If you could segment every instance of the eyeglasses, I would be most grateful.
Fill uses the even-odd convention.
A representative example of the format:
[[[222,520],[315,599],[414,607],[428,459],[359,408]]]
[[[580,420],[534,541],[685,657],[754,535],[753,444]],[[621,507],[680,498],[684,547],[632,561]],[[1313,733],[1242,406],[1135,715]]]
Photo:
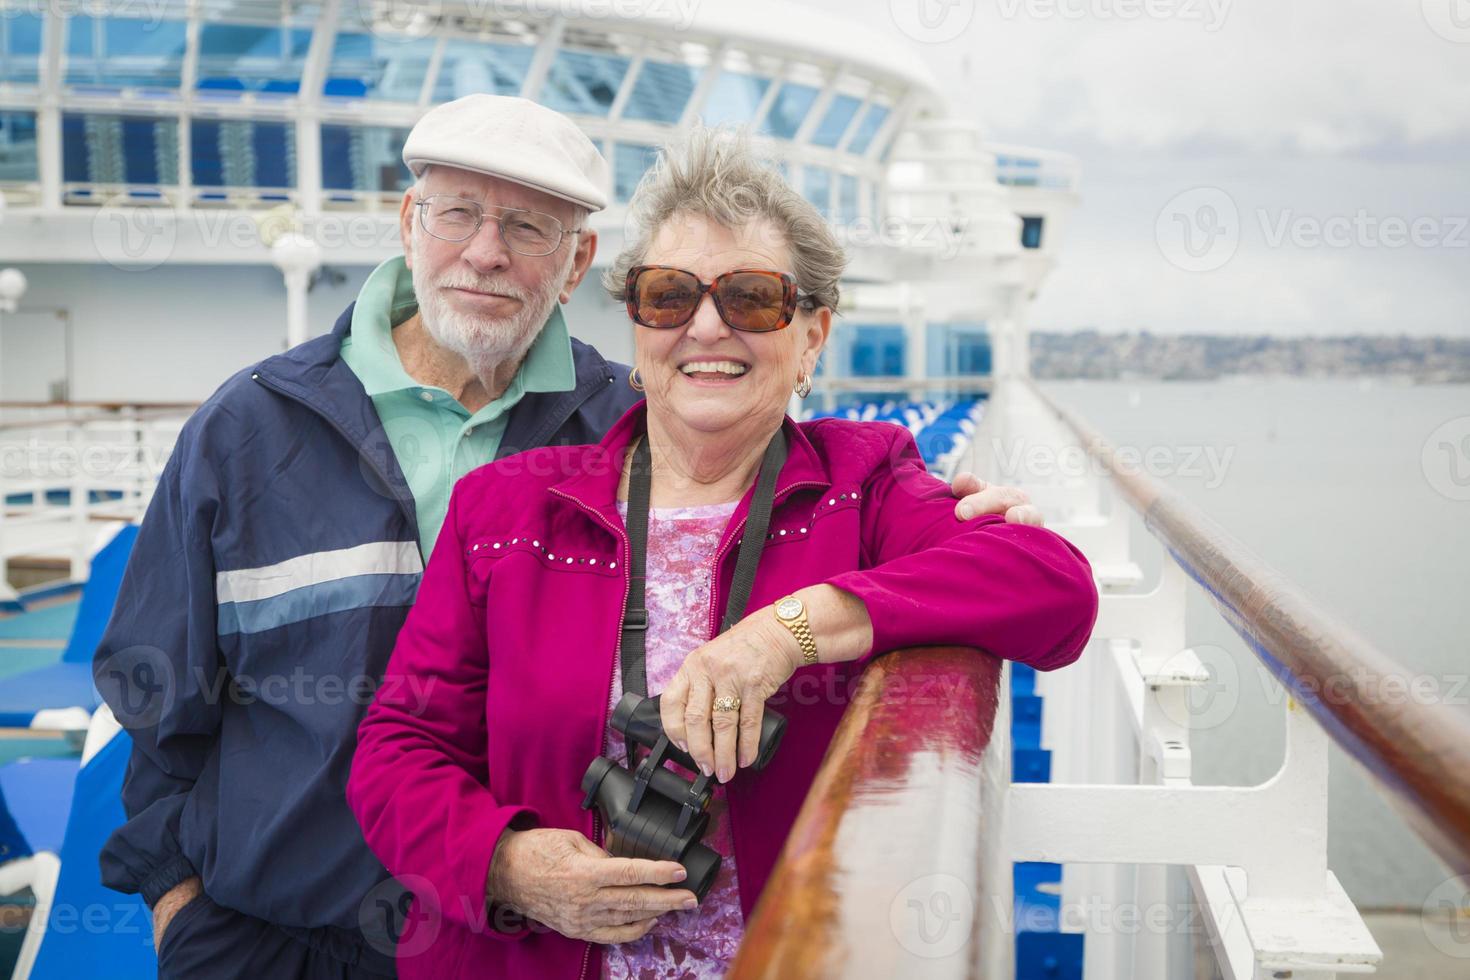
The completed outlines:
[[[497,212],[491,216],[498,224],[502,239],[510,250],[529,257],[547,255],[557,250],[564,235],[577,235],[586,229],[566,230],[556,217],[542,212],[492,206],[488,208],[475,201],[447,195],[432,195],[415,202],[423,229],[432,236],[449,242],[463,242],[474,236],[482,226],[487,211]]]
[[[720,274],[707,284],[690,272],[669,266],[642,265],[631,268],[627,276],[624,296],[628,314],[634,322],[650,328],[665,329],[681,327],[692,319],[705,293],[709,293],[722,320],[733,329],[751,332],[770,332],[789,326],[798,305],[814,310],[816,303],[810,296],[799,297],[794,278],[789,274],[772,270],[738,269]]]

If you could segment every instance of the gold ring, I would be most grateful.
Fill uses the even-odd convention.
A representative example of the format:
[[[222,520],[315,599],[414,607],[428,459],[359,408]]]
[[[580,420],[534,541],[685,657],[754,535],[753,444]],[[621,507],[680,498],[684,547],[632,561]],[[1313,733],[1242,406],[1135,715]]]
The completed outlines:
[[[735,696],[722,696],[715,699],[713,703],[714,710],[719,711],[738,711],[741,703],[740,698]]]

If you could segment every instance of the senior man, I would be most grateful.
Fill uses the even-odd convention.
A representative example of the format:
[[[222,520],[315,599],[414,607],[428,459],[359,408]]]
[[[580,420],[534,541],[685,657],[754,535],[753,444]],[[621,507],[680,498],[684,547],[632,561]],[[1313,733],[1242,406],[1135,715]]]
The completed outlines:
[[[443,520],[452,483],[477,465],[538,445],[595,443],[636,398],[625,368],[570,337],[560,309],[591,267],[597,240],[586,219],[605,206],[606,163],[590,140],[565,116],[526,100],[477,94],[434,108],[411,130],[402,154],[417,180],[401,201],[400,232],[405,254],[380,265],[330,332],[235,374],[190,418],[161,477],[93,666],[100,691],[135,741],[123,796],[128,817],[101,854],[103,881],[120,892],[139,892],[152,908],[161,977],[390,977],[408,882],[394,882],[366,846],[343,797],[358,724],[379,683]],[[1008,510],[1008,519],[1037,523],[1039,516],[1016,492],[966,479],[956,482],[961,517]],[[424,691],[382,692],[410,706]]]

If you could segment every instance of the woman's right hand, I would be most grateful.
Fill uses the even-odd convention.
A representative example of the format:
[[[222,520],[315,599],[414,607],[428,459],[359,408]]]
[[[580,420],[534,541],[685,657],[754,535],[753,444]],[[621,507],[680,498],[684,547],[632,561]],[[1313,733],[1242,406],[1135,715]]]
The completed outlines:
[[[698,903],[692,890],[658,887],[685,879],[685,869],[677,862],[612,857],[578,831],[549,829],[506,830],[499,840],[487,879],[487,902],[501,903],[569,938],[607,944],[635,941],[647,933],[662,913],[695,909]]]

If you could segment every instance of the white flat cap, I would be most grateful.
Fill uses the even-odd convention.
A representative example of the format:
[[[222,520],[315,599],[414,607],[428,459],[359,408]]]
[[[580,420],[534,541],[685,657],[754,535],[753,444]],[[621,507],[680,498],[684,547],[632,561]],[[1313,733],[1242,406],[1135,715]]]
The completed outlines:
[[[475,93],[434,107],[414,125],[403,147],[403,161],[417,178],[426,165],[444,165],[506,179],[597,211],[607,207],[608,164],[594,144],[569,118],[554,110],[523,98]]]

